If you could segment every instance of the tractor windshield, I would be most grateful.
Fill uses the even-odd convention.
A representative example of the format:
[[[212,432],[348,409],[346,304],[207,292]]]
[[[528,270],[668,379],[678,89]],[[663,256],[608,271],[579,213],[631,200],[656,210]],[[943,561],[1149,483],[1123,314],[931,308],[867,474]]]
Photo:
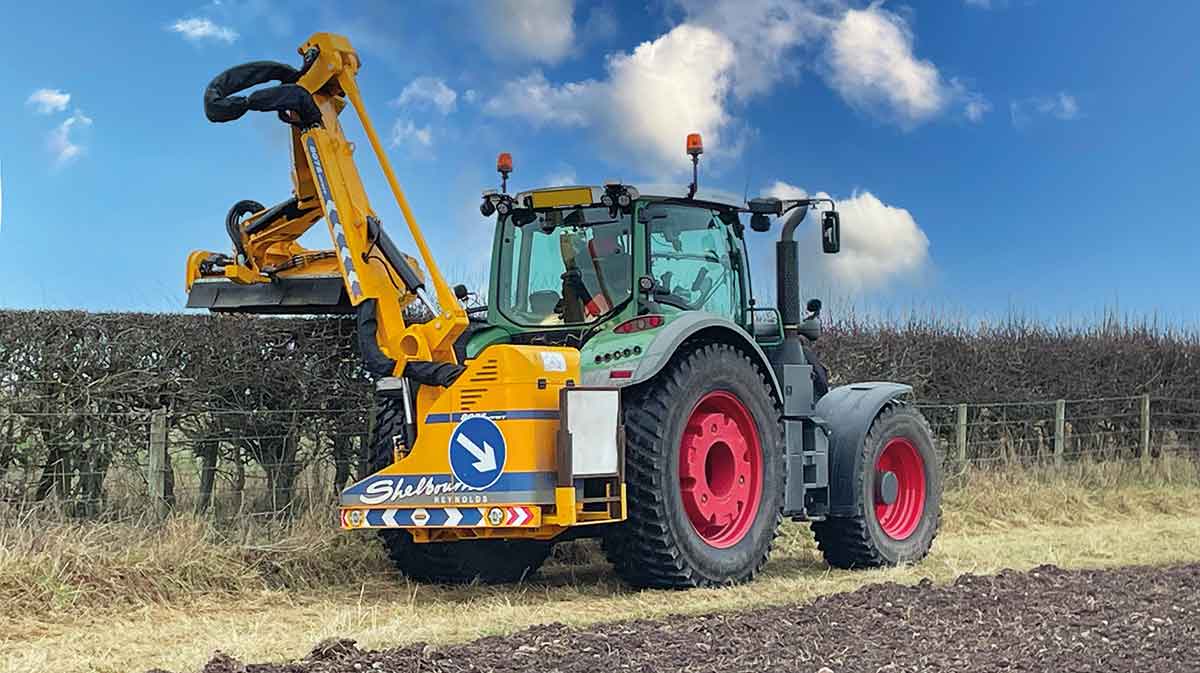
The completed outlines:
[[[523,210],[524,218],[512,213],[502,219],[497,303],[501,313],[517,324],[527,326],[573,325],[593,323],[606,316],[630,297],[632,292],[631,215],[625,214],[611,215],[608,207],[574,207],[533,212]]]

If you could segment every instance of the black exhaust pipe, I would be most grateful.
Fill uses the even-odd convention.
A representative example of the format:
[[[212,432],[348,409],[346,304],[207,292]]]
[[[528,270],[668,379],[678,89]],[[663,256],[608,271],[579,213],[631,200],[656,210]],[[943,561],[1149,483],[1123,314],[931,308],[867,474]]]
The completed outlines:
[[[784,342],[775,353],[778,362],[801,364],[806,362],[800,339],[799,329],[802,321],[799,276],[799,245],[794,239],[794,232],[806,216],[809,206],[805,204],[797,207],[791,211],[784,223],[780,239],[776,244],[776,301],[783,325]]]

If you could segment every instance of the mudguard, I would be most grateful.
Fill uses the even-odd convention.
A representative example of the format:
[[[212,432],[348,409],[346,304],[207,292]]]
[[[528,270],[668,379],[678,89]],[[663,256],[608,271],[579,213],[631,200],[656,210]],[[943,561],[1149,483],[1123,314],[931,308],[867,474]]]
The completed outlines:
[[[854,516],[858,511],[856,499],[860,497],[854,481],[862,468],[862,447],[870,427],[880,412],[890,402],[913,391],[910,385],[891,382],[866,382],[837,387],[821,398],[816,406],[815,415],[829,431],[829,470],[830,516]]]
[[[731,343],[751,354],[767,376],[769,382],[776,395],[780,395],[779,383],[765,353],[749,334],[734,322],[707,313],[689,312],[674,318],[659,330],[654,340],[647,348],[631,378],[622,382],[624,386],[637,384],[648,380],[660,372],[684,342],[693,337],[704,337]],[[610,384],[605,370],[602,382]]]

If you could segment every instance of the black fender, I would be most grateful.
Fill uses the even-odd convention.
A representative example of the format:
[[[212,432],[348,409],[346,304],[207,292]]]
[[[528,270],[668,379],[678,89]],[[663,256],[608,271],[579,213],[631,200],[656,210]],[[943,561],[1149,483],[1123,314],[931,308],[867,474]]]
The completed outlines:
[[[858,490],[855,486],[857,476],[862,469],[862,448],[867,434],[875,419],[886,406],[913,391],[910,385],[888,382],[870,382],[845,385],[832,389],[818,401],[815,412],[818,422],[827,429],[829,436],[829,492],[831,516],[854,516],[857,512]]]
[[[760,366],[778,399],[783,400],[777,377],[764,351],[745,330],[730,320],[702,312],[687,312],[676,317],[659,329],[653,341],[648,345],[631,378],[621,381],[622,386],[633,385],[647,381],[657,375],[667,364],[685,342],[694,339],[701,339],[728,343],[740,349]],[[603,385],[614,385],[606,369],[597,371],[597,382]],[[585,375],[583,383],[588,384],[589,380]]]

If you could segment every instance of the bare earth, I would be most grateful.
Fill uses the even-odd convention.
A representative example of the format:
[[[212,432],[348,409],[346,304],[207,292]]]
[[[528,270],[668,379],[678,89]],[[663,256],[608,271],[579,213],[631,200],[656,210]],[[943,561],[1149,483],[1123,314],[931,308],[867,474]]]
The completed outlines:
[[[1200,564],[1169,567],[1140,567],[1071,572],[1047,565],[1022,573],[1006,571],[994,576],[965,575],[943,587],[924,581],[913,587],[884,582],[809,602],[737,613],[616,622],[581,629],[552,624],[462,644],[435,648],[421,643],[380,651],[359,651],[351,641],[326,641],[297,663],[246,665],[218,653],[203,669],[204,673],[304,673],[519,671],[660,671],[723,672],[797,671],[815,673],[825,668],[836,673],[898,673],[935,671],[1192,672],[1200,669]]]

